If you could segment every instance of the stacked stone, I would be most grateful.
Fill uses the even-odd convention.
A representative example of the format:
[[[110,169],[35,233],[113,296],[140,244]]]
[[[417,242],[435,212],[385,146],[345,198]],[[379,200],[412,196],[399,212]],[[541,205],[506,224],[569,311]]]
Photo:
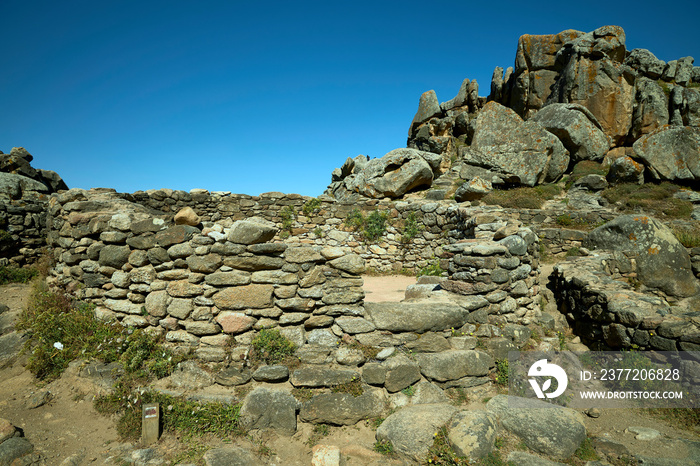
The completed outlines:
[[[39,195],[35,196],[26,195],[20,200],[0,199],[0,257],[0,266],[21,266],[33,264],[44,254],[46,242],[46,217],[47,201],[45,197]]]
[[[444,250],[452,255],[449,262],[448,279],[440,285],[446,290],[468,296],[483,295],[490,305],[477,311],[482,313],[503,315],[508,322],[517,322],[527,324],[535,321],[540,312],[534,298],[538,295],[539,238],[528,228],[523,228],[513,221],[509,222],[492,214],[481,214],[473,217],[467,224],[468,231],[473,231],[475,239],[465,240],[446,246]]]
[[[683,351],[700,351],[700,326],[691,309],[677,307],[672,309],[666,301],[658,297],[634,291],[622,278],[635,277],[635,263],[620,253],[592,255],[556,265],[551,279],[560,308],[564,309],[569,320],[574,326],[574,332],[595,350],[636,348],[640,350]]]

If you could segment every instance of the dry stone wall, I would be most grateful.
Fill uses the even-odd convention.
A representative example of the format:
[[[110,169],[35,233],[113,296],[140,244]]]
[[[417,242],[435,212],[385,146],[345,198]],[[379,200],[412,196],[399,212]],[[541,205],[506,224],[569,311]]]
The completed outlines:
[[[574,333],[580,336],[584,342],[590,344],[592,349],[600,350],[613,349],[629,349],[675,351],[700,351],[700,322],[692,303],[670,306],[666,300],[656,296],[636,291],[634,286],[636,271],[635,261],[621,252],[590,255],[556,265],[550,279],[559,307],[574,327]]]
[[[47,196],[38,193],[34,195],[27,195],[19,199],[0,198],[0,266],[10,265],[15,266],[23,266],[35,263],[45,252]]]

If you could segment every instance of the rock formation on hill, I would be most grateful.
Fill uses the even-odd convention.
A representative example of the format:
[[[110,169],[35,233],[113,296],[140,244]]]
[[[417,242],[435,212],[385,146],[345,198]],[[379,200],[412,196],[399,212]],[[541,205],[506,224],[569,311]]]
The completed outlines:
[[[348,159],[341,169],[336,169],[327,193],[341,200],[352,200],[361,196],[369,198],[399,198],[411,191],[428,188],[452,167],[457,167],[465,187],[487,183],[501,187],[528,186],[555,181],[581,161],[591,160],[617,166],[608,178],[612,182],[641,182],[645,179],[696,182],[700,173],[700,67],[694,67],[692,56],[665,62],[646,49],[627,50],[625,33],[619,26],[604,26],[588,33],[572,30],[546,35],[522,35],[518,42],[514,67],[495,67],[488,98],[479,97],[477,81],[465,79],[454,99],[441,103],[432,89],[421,95],[418,109],[409,127],[408,148],[416,151],[410,156],[397,157],[395,150],[375,161]],[[426,153],[438,154],[432,158],[433,177],[428,176],[428,169],[415,161],[421,158],[427,161]],[[633,155],[620,162],[614,161],[626,151]]]
[[[38,193],[49,194],[62,189],[68,189],[65,183],[57,173],[51,170],[35,169],[29,164],[34,158],[27,150],[22,147],[13,147],[9,154],[5,154],[0,150],[0,196],[4,196],[10,199],[20,199],[24,193],[32,191]]]

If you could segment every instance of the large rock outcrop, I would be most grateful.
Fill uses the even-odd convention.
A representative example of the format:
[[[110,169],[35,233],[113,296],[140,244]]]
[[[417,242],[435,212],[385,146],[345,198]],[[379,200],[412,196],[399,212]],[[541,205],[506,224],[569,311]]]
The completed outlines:
[[[700,127],[675,127],[665,126],[657,131],[641,138],[635,142],[633,146],[635,154],[647,167],[652,177],[659,180],[682,181],[700,181]]]
[[[489,102],[484,107],[476,120],[474,136],[471,146],[460,151],[464,164],[484,168],[499,175],[505,182],[527,186],[532,186],[547,181],[555,181],[565,172],[569,163],[569,154],[559,139],[535,122],[531,121],[524,122],[514,111],[495,102]]]
[[[678,241],[669,228],[653,218],[640,215],[623,215],[592,231],[584,241],[584,246],[591,249],[601,249],[619,251],[629,254],[636,259],[638,279],[646,286],[658,289],[671,296],[682,297],[692,296],[698,292],[698,284],[693,274],[689,254],[683,245]]]
[[[67,190],[68,188],[60,176],[55,172],[50,170],[34,169],[30,163],[34,158],[27,150],[22,147],[13,147],[9,154],[5,154],[0,151],[0,172],[20,176],[22,179],[15,177],[4,177],[3,185],[7,185],[11,184],[19,187],[13,190],[16,192],[18,188],[20,193],[25,190],[29,190],[38,192],[51,193],[61,190]],[[27,179],[35,181],[44,185],[44,189],[34,183],[29,183]]]
[[[606,133],[611,139],[614,145],[623,145],[631,128],[634,97],[634,73],[632,69],[622,64],[625,56],[625,34],[621,27],[613,26],[605,26],[583,35],[563,45],[557,54],[557,66],[561,70],[554,84],[552,93],[548,96],[548,102],[578,103],[587,108],[597,119]]]
[[[609,150],[610,144],[600,125],[596,119],[585,107],[575,104],[561,104],[555,103],[545,107],[534,115],[530,120],[538,123],[561,140],[564,146],[569,152],[573,162],[585,160],[601,160]]]
[[[366,163],[362,169],[351,174],[331,185],[329,189],[337,198],[344,199],[351,198],[354,193],[370,198],[397,198],[412,190],[422,186],[427,187],[431,185],[434,175],[434,170],[438,169],[441,157],[437,154],[406,148],[408,149],[396,149],[377,159],[373,159]]]

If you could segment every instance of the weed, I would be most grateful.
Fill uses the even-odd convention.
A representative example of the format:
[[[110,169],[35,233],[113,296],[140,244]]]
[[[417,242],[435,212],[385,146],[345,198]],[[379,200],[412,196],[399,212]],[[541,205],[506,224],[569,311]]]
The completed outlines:
[[[122,439],[137,439],[141,433],[141,413],[142,405],[146,403],[159,403],[161,408],[161,418],[163,432],[178,433],[184,435],[199,435],[207,433],[212,433],[219,436],[232,435],[243,435],[243,429],[239,426],[240,404],[208,403],[201,403],[164,394],[159,392],[135,390],[133,384],[128,381],[120,381],[116,384],[114,393],[97,397],[94,404],[96,411],[104,415],[121,414],[117,424],[117,431]]]
[[[415,389],[413,386],[409,386],[405,388],[401,390],[402,391],[400,392],[409,397],[413,397],[415,394]]]
[[[596,461],[600,459],[595,450],[591,439],[586,437],[578,448],[574,453],[574,457],[582,461]]]
[[[364,389],[360,378],[354,377],[349,382],[333,385],[330,390],[334,393],[346,393],[350,394],[354,397],[360,396],[364,393]]]
[[[27,367],[37,378],[50,380],[59,376],[70,362],[80,357],[87,358],[95,357],[107,362],[116,361],[123,351],[127,349],[127,330],[115,321],[107,323],[97,320],[94,316],[94,306],[89,304],[73,300],[65,294],[50,292],[43,283],[38,283],[33,290],[28,307],[20,316],[17,328],[24,331],[28,337],[24,347],[24,351],[31,351]]]
[[[364,230],[364,236],[370,241],[375,241],[386,232],[386,222],[388,218],[388,214],[386,212],[372,211],[366,219],[366,224]]]
[[[401,237],[401,241],[404,243],[408,243],[416,237],[421,230],[421,226],[417,222],[416,216],[415,212],[410,212],[404,222],[404,225]]]
[[[320,199],[316,198],[312,198],[304,203],[302,207],[302,211],[305,216],[309,216],[316,212],[320,209],[321,203]]]
[[[296,399],[300,401],[308,401],[312,399],[315,393],[313,389],[307,388],[293,388],[291,391],[292,396]]]
[[[574,257],[581,256],[582,254],[579,247],[572,247],[566,252],[565,257]]]
[[[381,424],[383,423],[386,418],[384,417],[377,417],[366,420],[366,424],[367,426],[376,431]]]
[[[378,240],[386,231],[388,216],[388,212],[381,212],[377,210],[373,211],[367,216],[365,217],[361,211],[356,208],[351,211],[345,221],[345,225],[356,231],[360,232],[365,241],[374,242]]]
[[[427,275],[428,276],[441,276],[444,271],[440,265],[439,258],[433,257],[426,266],[422,268],[418,271],[417,276]]]
[[[324,233],[321,227],[317,227],[311,232],[318,238],[322,238],[324,235]]]
[[[376,347],[362,344],[356,341],[347,346],[352,349],[359,350],[367,360],[375,359],[380,351],[380,349]]]
[[[508,385],[509,379],[509,368],[507,359],[499,359],[495,361],[496,367],[496,374],[495,383],[500,386],[504,387]]]
[[[330,433],[330,426],[326,424],[316,424],[313,428],[312,432],[309,438],[305,443],[311,447],[315,445],[319,442],[321,438],[328,436]]]
[[[453,388],[446,389],[446,393],[451,400],[453,404],[457,405],[461,405],[469,403],[469,397],[464,388],[460,387],[455,387]]]
[[[276,329],[262,329],[251,342],[251,346],[254,352],[255,358],[259,358],[269,364],[274,364],[281,361],[287,357],[293,355],[296,349],[296,345],[285,337]]]
[[[696,224],[692,226],[684,226],[672,225],[671,229],[674,235],[684,247],[689,248],[696,247],[700,247],[700,226]]]
[[[481,201],[488,205],[499,205],[506,208],[513,208],[540,209],[546,200],[552,199],[561,193],[561,187],[555,184],[547,184],[534,187],[520,187],[507,190],[495,190],[484,197]]]
[[[296,212],[292,206],[284,206],[279,213],[281,220],[282,218],[281,228],[282,230],[290,233],[293,225],[296,218]]]
[[[2,266],[4,267],[0,267],[0,286],[9,283],[26,283],[38,275],[38,271],[33,268],[19,268]]]
[[[439,465],[462,466],[468,466],[469,462],[466,458],[457,456],[451,447],[448,438],[447,427],[441,427],[434,435],[433,445],[429,449],[427,463]]]
[[[389,457],[395,457],[396,455],[393,444],[388,440],[378,440],[374,445],[373,450]]]
[[[633,212],[642,211],[658,217],[677,218],[690,218],[693,208],[692,202],[674,198],[673,195],[680,190],[680,187],[669,182],[664,182],[659,184],[647,183],[640,185],[632,183],[625,183],[610,187],[602,191],[602,196],[607,199],[610,203],[618,205],[623,212]]]
[[[566,337],[564,333],[558,330],[557,335],[559,342],[559,350],[564,351],[568,349],[566,339]]]

